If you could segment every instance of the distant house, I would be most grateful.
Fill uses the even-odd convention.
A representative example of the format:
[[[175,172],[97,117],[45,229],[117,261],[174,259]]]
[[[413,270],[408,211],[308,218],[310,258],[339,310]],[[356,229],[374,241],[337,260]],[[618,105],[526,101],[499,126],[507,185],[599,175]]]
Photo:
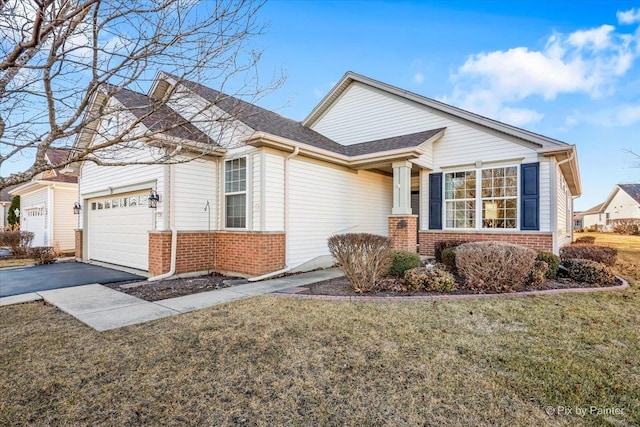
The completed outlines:
[[[582,228],[598,228],[604,231],[613,231],[612,221],[626,219],[640,219],[640,184],[618,184],[613,189],[605,201],[581,213],[582,219]]]
[[[58,250],[67,252],[75,250],[74,230],[77,226],[77,217],[73,212],[73,207],[78,199],[78,180],[77,171],[70,168],[44,171],[37,175],[30,181],[12,188],[9,193],[13,196],[17,195],[21,196],[20,221],[20,230],[34,232],[34,239],[31,246],[52,246]],[[61,149],[47,149],[45,156],[46,160],[53,165],[61,164],[68,158],[69,150]]]
[[[12,198],[12,195],[8,192],[16,186],[11,186],[13,187],[8,187],[0,190],[0,230],[4,229],[8,224],[7,219]]]
[[[74,144],[81,148],[102,142],[111,125],[139,119],[139,144],[118,149],[120,158],[142,161],[183,148],[178,159],[189,157],[189,146],[209,144],[208,156],[175,165],[152,164],[117,167],[83,163],[80,176],[81,227],[78,231],[76,256],[149,271],[151,275],[213,270],[256,276],[285,269],[309,269],[332,264],[326,238],[338,233],[365,232],[389,236],[395,248],[432,256],[437,243],[450,240],[501,240],[556,253],[572,240],[573,198],[581,194],[576,146],[501,123],[349,71],[301,123],[203,86],[161,72],[147,95],[122,89],[109,98],[96,97],[97,102],[113,102],[120,116],[105,117],[100,125],[82,132]],[[150,107],[168,94],[175,98],[155,112]],[[235,122],[225,130],[218,125],[218,117],[230,117]],[[182,123],[163,132],[162,123]]]

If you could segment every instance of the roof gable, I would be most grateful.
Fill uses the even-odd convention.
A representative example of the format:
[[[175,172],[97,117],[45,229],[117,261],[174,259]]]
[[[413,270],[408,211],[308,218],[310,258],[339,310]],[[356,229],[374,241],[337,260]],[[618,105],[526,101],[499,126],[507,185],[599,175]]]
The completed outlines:
[[[637,202],[640,203],[640,184],[619,184],[618,187],[625,192],[633,199]]]

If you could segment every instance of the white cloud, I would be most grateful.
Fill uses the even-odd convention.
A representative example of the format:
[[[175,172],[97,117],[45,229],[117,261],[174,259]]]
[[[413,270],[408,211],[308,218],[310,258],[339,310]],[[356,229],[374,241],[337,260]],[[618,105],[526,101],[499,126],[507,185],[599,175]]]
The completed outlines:
[[[565,124],[569,126],[574,126],[580,123],[587,123],[605,127],[621,127],[633,125],[640,122],[640,105],[634,104],[622,104],[611,108],[601,109],[597,111],[585,113],[575,112],[570,116],[565,119]]]
[[[416,83],[421,84],[422,84],[424,80],[424,76],[422,73],[418,72],[414,75],[414,77],[413,78]]]
[[[556,32],[549,37],[544,49],[534,50],[524,47],[517,47],[506,50],[479,53],[468,57],[452,76],[454,89],[451,95],[443,97],[444,101],[481,114],[516,125],[538,122],[544,117],[541,113],[512,105],[531,97],[540,97],[545,100],[554,100],[558,95],[582,93],[597,99],[613,93],[619,80],[631,69],[640,52],[640,39],[630,34],[616,32],[613,26],[603,25],[596,28],[581,30],[565,35]]]
[[[618,11],[616,14],[619,23],[628,25],[640,22],[640,9],[637,10],[634,8],[626,11]]]

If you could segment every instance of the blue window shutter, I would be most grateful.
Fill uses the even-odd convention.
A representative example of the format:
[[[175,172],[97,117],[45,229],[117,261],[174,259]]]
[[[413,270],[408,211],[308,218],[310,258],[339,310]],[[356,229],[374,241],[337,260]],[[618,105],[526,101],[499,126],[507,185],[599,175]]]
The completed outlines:
[[[442,185],[443,173],[433,173],[429,175],[429,229],[442,229],[442,197],[443,199],[442,190]]]
[[[540,192],[539,187],[539,162],[534,163],[521,164],[521,217],[520,230],[539,230],[539,196]]]

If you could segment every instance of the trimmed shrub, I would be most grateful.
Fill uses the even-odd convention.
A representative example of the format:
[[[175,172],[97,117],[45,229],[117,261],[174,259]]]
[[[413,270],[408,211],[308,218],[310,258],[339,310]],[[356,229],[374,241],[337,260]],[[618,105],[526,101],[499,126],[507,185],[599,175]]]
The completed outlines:
[[[450,272],[455,273],[456,271],[456,256],[455,247],[449,247],[451,248],[446,248],[442,250],[441,255],[442,263],[448,268]]]
[[[529,285],[533,287],[537,287],[541,285],[546,281],[549,268],[549,265],[544,261],[540,260],[536,260],[533,268],[530,274],[529,279]]]
[[[559,257],[552,253],[548,252],[541,251],[536,255],[536,260],[543,261],[547,264],[548,268],[545,276],[549,279],[555,279],[557,275],[558,269],[560,265],[561,261],[560,257]]]
[[[469,242],[462,240],[447,240],[445,241],[439,241],[434,244],[434,256],[437,262],[443,262],[441,254],[444,249],[450,248],[454,248],[460,245]]]
[[[448,293],[456,289],[456,284],[454,276],[452,274],[445,270],[434,267],[419,267],[406,271],[404,276],[407,289],[414,292],[423,290],[427,291]]]
[[[569,277],[573,280],[579,282],[585,282],[591,284],[609,285],[615,283],[615,276],[612,270],[604,264],[587,259],[568,259],[563,261],[563,266],[567,267]]]
[[[389,275],[400,276],[406,271],[410,269],[415,268],[420,266],[420,256],[416,253],[411,252],[394,250],[392,253],[392,262],[391,267],[389,271]]]
[[[328,240],[328,247],[331,254],[340,264],[346,276],[351,283],[354,291],[359,293],[371,291],[377,282],[388,273],[392,260],[390,239],[386,237],[367,233],[348,233],[331,236]]]
[[[570,259],[586,259],[598,262],[609,266],[613,266],[617,259],[617,250],[614,248],[590,244],[571,244],[573,245],[566,246],[560,249],[560,257],[562,261]]]
[[[18,257],[24,256],[26,255],[34,237],[34,233],[22,231],[5,231],[0,233],[0,247],[8,247],[11,249],[13,256]]]
[[[36,247],[29,248],[28,252],[28,256],[35,259],[37,265],[51,264],[56,261],[56,256],[54,248],[46,246]]]
[[[521,290],[527,281],[535,263],[536,252],[524,246],[499,242],[488,241],[468,243],[458,246],[456,250],[456,265],[458,272],[464,276],[469,287],[479,292],[511,292]]]
[[[596,239],[595,236],[582,236],[584,237],[580,237],[575,240],[575,243],[588,244],[594,244]]]

